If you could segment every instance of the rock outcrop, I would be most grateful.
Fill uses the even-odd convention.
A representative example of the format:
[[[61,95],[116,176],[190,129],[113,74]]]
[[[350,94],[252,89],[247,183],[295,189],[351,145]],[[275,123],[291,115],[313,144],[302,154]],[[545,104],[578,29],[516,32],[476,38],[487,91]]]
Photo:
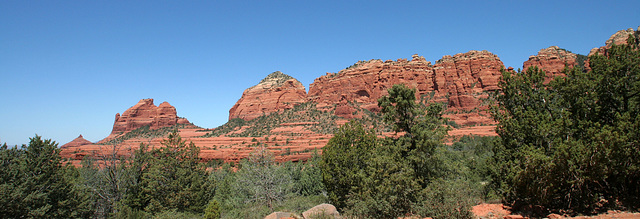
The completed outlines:
[[[80,136],[76,138],[70,142],[67,143],[61,146],[62,149],[72,147],[77,147],[85,145],[93,144],[93,143],[85,139],[84,139],[82,135],[78,135]]]
[[[536,66],[542,70],[546,72],[547,77],[545,82],[548,82],[552,79],[557,76],[566,76],[561,71],[566,67],[571,67],[583,64],[578,62],[578,55],[568,51],[557,46],[552,46],[545,49],[541,49],[536,56],[530,56],[528,60],[523,63],[523,71],[527,69],[532,66]]]
[[[306,89],[299,81],[292,77],[281,72],[277,71],[270,74],[259,83],[252,87],[245,90],[241,98],[237,102],[229,111],[229,119],[240,118],[246,120],[250,120],[266,114],[268,114],[291,108],[297,104],[306,102]]]
[[[335,206],[330,204],[320,204],[304,212],[303,211],[303,216],[305,219],[320,218],[340,218],[340,215]]]
[[[629,35],[633,35],[636,39],[640,39],[640,25],[637,30],[633,30],[633,28],[630,28],[626,30],[622,30],[618,31],[614,34],[605,42],[605,46],[601,47],[597,47],[590,50],[589,56],[596,54],[604,54],[607,49],[611,48],[614,44],[616,45],[627,44],[627,40],[629,37]]]
[[[500,70],[505,68],[503,63],[496,55],[486,51],[473,51],[457,54],[453,56],[445,56],[434,65],[434,87],[438,94],[445,96],[449,96],[448,100],[449,108],[468,110],[474,109],[480,105],[480,98],[483,92],[493,91],[498,89],[498,82],[501,75]]]
[[[154,105],[153,99],[142,99],[137,104],[123,112],[121,116],[118,112],[116,115],[114,124],[111,135],[132,131],[144,126],[148,126],[152,129],[156,129],[171,126],[178,124],[189,124],[189,121],[185,118],[181,118],[177,116],[177,112],[175,108],[165,101],[158,106]]]
[[[366,109],[376,111],[377,101],[381,96],[386,95],[386,90],[396,84],[403,84],[416,89],[417,98],[433,95],[435,101],[447,101],[451,109],[469,110],[479,106],[479,96],[482,92],[495,90],[500,76],[500,69],[505,66],[496,55],[486,51],[472,51],[451,56],[445,56],[434,65],[421,56],[413,55],[412,60],[403,59],[383,61],[379,60],[361,61],[348,68],[337,73],[329,73],[316,79],[310,86],[308,100],[318,103],[319,107],[336,104],[336,115],[347,118],[353,111],[344,107],[346,102],[354,102]]]

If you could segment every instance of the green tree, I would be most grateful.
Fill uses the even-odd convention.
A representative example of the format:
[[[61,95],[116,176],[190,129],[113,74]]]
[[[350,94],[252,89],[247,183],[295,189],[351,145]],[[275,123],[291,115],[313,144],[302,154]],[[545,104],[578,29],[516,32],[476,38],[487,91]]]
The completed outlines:
[[[205,210],[205,212],[203,218],[208,219],[217,219],[221,218],[221,214],[220,205],[217,200],[213,199],[212,199],[207,206]]]
[[[62,160],[59,155],[60,151],[57,147],[57,143],[49,139],[45,140],[37,135],[31,139],[28,146],[23,145],[22,149],[13,148],[8,150],[6,144],[0,147],[0,155],[3,168],[0,173],[2,180],[0,187],[2,194],[0,213],[1,217],[14,218],[25,217],[32,218],[36,217],[41,218],[66,218],[72,216],[73,207],[75,206],[72,190],[72,185],[65,177],[65,169],[62,164]]]
[[[343,208],[347,207],[346,201],[349,194],[356,192],[360,189],[364,176],[363,170],[368,166],[368,162],[374,154],[372,153],[377,147],[378,139],[374,131],[365,129],[359,122],[352,121],[341,126],[323,149],[321,166],[323,181],[328,193],[329,198],[334,205],[339,208]]]
[[[441,146],[445,136],[447,135],[448,127],[444,126],[445,122],[442,116],[443,108],[443,104],[439,103],[427,103],[429,99],[422,99],[421,102],[417,102],[415,96],[415,89],[411,89],[401,84],[397,84],[392,86],[388,91],[389,95],[381,97],[378,101],[378,105],[382,108],[382,112],[386,122],[393,126],[396,132],[404,132],[405,134],[396,139],[389,139],[392,144],[399,148],[400,156],[408,161],[414,171],[417,178],[424,187],[437,175],[436,170],[437,165],[432,158],[433,153],[437,147]]]
[[[238,184],[249,196],[249,201],[259,203],[267,206],[272,212],[277,204],[282,201],[291,189],[293,183],[289,174],[279,165],[275,165],[275,157],[267,148],[260,146],[249,154],[248,159],[242,163],[242,167],[238,173]]]
[[[140,171],[139,178],[133,180],[131,192],[129,196],[128,204],[135,209],[143,210],[152,213],[174,210],[178,212],[183,212],[202,213],[210,198],[209,192],[210,188],[207,180],[207,174],[203,164],[199,163],[199,149],[192,143],[187,144],[179,135],[176,129],[162,142],[162,147],[149,150],[144,145],[136,151],[131,168]]]
[[[503,81],[499,84],[502,91],[496,95],[498,106],[493,109],[493,116],[499,123],[497,131],[501,138],[501,144],[497,146],[495,160],[501,167],[495,182],[505,182],[498,186],[502,188],[508,201],[521,205],[539,205],[553,209],[565,209],[578,212],[589,212],[605,210],[609,208],[632,207],[637,205],[640,192],[640,164],[636,158],[640,153],[640,139],[638,129],[640,125],[640,56],[637,39],[631,36],[627,45],[614,45],[603,55],[596,55],[589,57],[589,66],[592,70],[584,72],[581,68],[565,69],[566,77],[553,79],[548,85],[543,83],[545,73],[536,68],[529,68],[524,72],[514,73],[503,71]]]
[[[96,206],[95,217],[105,217],[111,214],[117,214],[119,205],[121,205],[132,186],[135,175],[133,168],[129,168],[130,164],[127,160],[126,156],[122,155],[121,146],[117,143],[103,146],[99,152],[85,157],[82,162],[82,166],[77,173],[79,178],[76,182],[77,189],[90,193],[94,200]],[[131,153],[134,151],[127,151]]]
[[[403,85],[395,85],[388,91],[389,95],[381,98],[378,103],[382,110],[384,120],[398,133],[399,137],[387,138],[378,138],[375,131],[365,129],[362,124],[352,121],[344,125],[337,131],[324,149],[322,167],[323,178],[330,200],[338,207],[354,215],[369,218],[393,218],[419,212],[436,212],[424,210],[424,198],[431,194],[426,189],[435,178],[445,176],[441,162],[436,155],[443,146],[442,142],[447,133],[447,128],[442,117],[443,105],[438,103],[426,104],[429,100],[422,99],[419,103],[415,97],[415,89],[411,89]],[[469,205],[455,206],[467,210]]]

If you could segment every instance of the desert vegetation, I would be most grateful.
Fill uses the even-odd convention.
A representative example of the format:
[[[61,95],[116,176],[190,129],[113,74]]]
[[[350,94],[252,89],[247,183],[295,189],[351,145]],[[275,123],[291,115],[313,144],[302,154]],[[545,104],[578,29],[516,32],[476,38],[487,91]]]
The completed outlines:
[[[311,103],[303,103],[295,105],[292,109],[285,110],[283,113],[273,113],[259,117],[249,121],[237,118],[233,119],[221,126],[200,137],[216,137],[224,135],[230,137],[260,137],[272,134],[272,130],[280,126],[284,123],[296,123],[300,124],[305,123],[304,128],[310,131],[321,134],[331,134],[337,127],[336,122],[339,118],[331,111],[324,111],[317,109],[315,105]]]

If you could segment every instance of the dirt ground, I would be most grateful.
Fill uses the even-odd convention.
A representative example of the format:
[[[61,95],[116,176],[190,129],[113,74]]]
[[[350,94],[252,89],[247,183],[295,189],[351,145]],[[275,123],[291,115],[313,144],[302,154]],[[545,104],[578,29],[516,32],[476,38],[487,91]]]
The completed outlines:
[[[472,211],[476,218],[481,219],[507,219],[526,218],[521,215],[513,214],[510,210],[510,208],[501,204],[482,204],[473,206]],[[640,213],[636,213],[615,211],[609,211],[609,212],[591,216],[565,217],[561,215],[553,214],[548,215],[547,218],[553,219],[554,218],[564,218],[587,219],[627,219],[640,218]]]

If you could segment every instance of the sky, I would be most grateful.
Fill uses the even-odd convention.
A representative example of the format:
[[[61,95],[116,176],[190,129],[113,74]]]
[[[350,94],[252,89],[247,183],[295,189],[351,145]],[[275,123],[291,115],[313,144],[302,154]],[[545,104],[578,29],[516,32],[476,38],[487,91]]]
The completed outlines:
[[[110,134],[116,113],[121,113],[144,98],[154,98],[156,106],[165,101],[176,107],[178,115],[203,128],[214,128],[227,122],[229,110],[241,96],[244,90],[256,84],[269,73],[280,71],[297,79],[308,89],[313,80],[329,72],[337,72],[360,60],[411,58],[411,54],[419,54],[433,63],[444,56],[476,50],[487,50],[497,55],[508,66],[521,69],[522,63],[541,49],[555,45],[579,54],[588,54],[590,49],[602,46],[615,31],[631,28],[637,29],[640,24],[640,1],[471,1],[298,1],[103,1],[32,1],[4,0],[0,3],[0,142],[15,145],[25,144],[36,134],[64,145],[81,134],[94,143]]]

